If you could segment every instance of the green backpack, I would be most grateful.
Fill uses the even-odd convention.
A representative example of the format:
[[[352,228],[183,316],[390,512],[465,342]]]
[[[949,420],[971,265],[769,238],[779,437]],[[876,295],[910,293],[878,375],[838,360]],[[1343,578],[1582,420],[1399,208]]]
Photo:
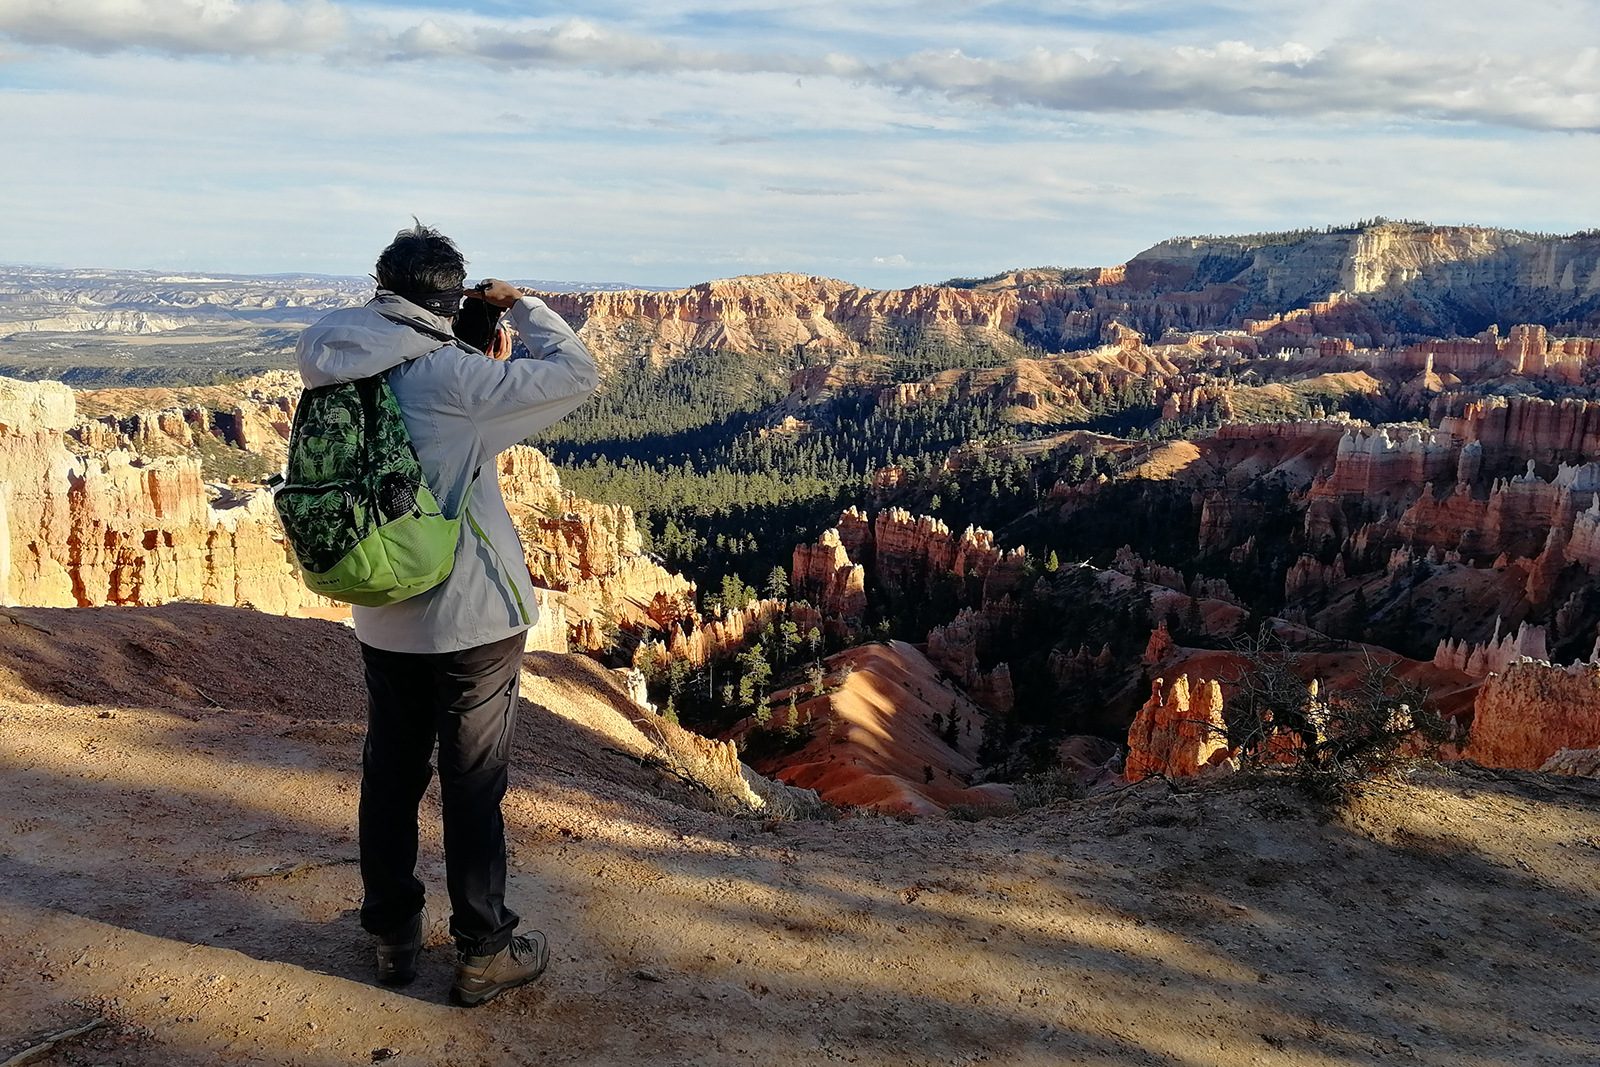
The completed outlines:
[[[305,389],[293,422],[286,474],[273,480],[274,504],[307,587],[325,597],[364,606],[380,606],[402,601],[437,586],[451,574],[461,518],[447,518],[430,490],[385,373],[353,382]]]

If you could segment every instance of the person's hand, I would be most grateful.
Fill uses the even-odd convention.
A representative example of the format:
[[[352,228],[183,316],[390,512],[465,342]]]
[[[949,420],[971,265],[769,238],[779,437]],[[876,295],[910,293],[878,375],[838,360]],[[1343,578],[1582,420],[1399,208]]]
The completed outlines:
[[[472,293],[492,305],[503,308],[510,308],[523,295],[516,287],[507,282],[496,279],[485,279]]]

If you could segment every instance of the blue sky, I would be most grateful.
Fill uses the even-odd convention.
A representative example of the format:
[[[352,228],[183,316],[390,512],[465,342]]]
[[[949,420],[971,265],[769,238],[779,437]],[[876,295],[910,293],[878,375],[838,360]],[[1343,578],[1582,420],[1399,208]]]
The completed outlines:
[[[458,237],[478,275],[670,284],[785,269],[885,287],[1027,265],[1111,265],[1164,237],[1323,225],[1376,215],[1566,231],[1600,226],[1600,3],[1572,0],[1371,2],[1095,0],[1083,3],[837,0],[623,3],[345,3],[334,0],[0,0],[0,190],[9,217],[0,231],[0,261],[58,265],[363,274],[386,239],[414,214]]]

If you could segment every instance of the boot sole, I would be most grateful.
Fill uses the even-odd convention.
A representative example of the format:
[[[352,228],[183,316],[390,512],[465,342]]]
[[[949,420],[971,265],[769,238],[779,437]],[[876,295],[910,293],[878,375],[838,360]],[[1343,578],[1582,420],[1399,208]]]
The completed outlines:
[[[409,970],[397,970],[393,973],[378,978],[378,983],[387,988],[399,988],[407,986],[414,982],[418,972],[414,963]]]

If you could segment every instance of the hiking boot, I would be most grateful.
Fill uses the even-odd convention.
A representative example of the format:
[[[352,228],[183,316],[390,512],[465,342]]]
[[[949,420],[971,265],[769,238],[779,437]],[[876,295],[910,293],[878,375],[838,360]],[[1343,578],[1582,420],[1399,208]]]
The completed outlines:
[[[531,982],[543,973],[548,963],[548,948],[545,936],[536,930],[516,937],[497,954],[482,956],[459,955],[456,979],[451,991],[452,1000],[463,1006],[474,1007],[486,1002],[505,990]]]
[[[377,979],[382,984],[395,987],[409,985],[417,976],[417,963],[427,930],[426,913],[423,909],[406,925],[388,935],[380,935],[377,950]]]

